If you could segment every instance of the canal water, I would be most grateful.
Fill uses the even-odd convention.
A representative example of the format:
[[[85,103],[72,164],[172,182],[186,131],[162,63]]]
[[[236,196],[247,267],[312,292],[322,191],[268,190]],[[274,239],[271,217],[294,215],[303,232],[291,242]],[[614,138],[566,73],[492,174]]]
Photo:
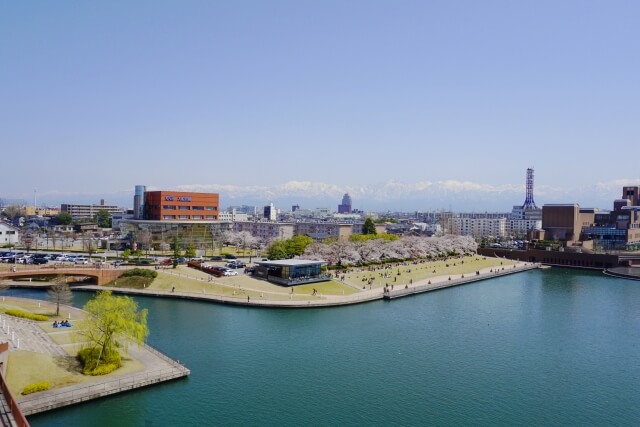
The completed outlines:
[[[168,299],[136,298],[140,305],[149,309],[150,344],[191,368],[191,377],[30,417],[31,426],[107,426],[258,425],[262,426],[369,425],[468,425],[479,426],[516,425],[560,426],[575,425],[640,425],[640,282],[607,277],[599,273],[555,268],[528,272],[401,299],[327,309],[258,309]],[[75,304],[81,307],[91,294],[75,293]],[[32,291],[10,292],[43,298],[43,294]]]

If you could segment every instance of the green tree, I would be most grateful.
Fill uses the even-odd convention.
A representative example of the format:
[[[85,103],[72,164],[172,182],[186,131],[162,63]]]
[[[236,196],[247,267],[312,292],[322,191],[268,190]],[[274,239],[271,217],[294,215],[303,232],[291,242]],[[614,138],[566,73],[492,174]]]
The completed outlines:
[[[182,247],[177,236],[174,236],[172,242],[171,246],[173,251],[173,258],[176,259],[180,257],[181,255]]]
[[[185,257],[190,258],[192,258],[196,256],[196,248],[192,245],[190,245],[186,248],[185,253]]]
[[[306,247],[314,241],[312,238],[306,235],[297,235],[285,241],[285,245],[287,254],[290,257],[304,254]]]
[[[363,227],[362,228],[362,234],[369,235],[373,235],[377,234],[375,224],[371,218],[367,218],[364,223]]]
[[[111,228],[112,224],[112,220],[111,215],[106,209],[101,209],[96,213],[95,220],[99,227],[102,228]]]
[[[55,222],[60,225],[68,225],[72,224],[73,220],[71,216],[68,212],[61,212],[55,216]]]
[[[269,259],[274,260],[287,259],[288,257],[286,242],[282,240],[276,240],[268,247],[267,251],[267,255]]]
[[[101,291],[82,308],[90,314],[83,322],[78,333],[86,339],[85,349],[89,350],[92,357],[84,359],[86,369],[88,363],[96,366],[89,366],[89,369],[95,369],[100,363],[110,359],[122,349],[126,352],[131,341],[141,346],[149,333],[147,322],[147,309],[139,310],[137,304],[132,298],[124,296],[113,296],[110,291]]]
[[[65,280],[64,276],[57,276],[54,284],[50,288],[47,293],[48,300],[56,304],[56,316],[59,316],[60,310],[60,305],[71,305],[73,301],[73,295],[68,284],[63,281]]]

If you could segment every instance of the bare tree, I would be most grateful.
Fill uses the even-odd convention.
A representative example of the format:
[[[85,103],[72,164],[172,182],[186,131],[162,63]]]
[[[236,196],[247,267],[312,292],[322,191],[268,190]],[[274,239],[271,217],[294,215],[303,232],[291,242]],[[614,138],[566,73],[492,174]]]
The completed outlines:
[[[82,242],[84,251],[88,252],[89,256],[90,259],[95,252],[96,252],[97,248],[97,243],[91,236],[84,234]]]
[[[65,280],[64,276],[58,276],[54,279],[54,283],[48,291],[47,294],[49,301],[56,304],[56,316],[59,316],[60,309],[60,305],[71,305],[73,300],[73,295],[68,284],[63,280]]]

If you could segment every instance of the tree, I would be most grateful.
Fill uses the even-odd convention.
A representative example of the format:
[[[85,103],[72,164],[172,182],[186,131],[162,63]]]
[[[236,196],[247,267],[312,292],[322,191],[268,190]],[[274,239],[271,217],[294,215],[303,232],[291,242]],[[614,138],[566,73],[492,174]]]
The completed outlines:
[[[97,242],[90,237],[92,236],[87,235],[83,235],[82,240],[83,250],[87,252],[88,253],[90,258],[91,258],[93,254],[97,251]]]
[[[18,205],[10,205],[6,207],[5,207],[2,213],[5,217],[12,221],[17,217],[22,216],[24,216],[26,212],[24,208]]]
[[[93,356],[85,361],[85,370],[87,366],[87,362],[94,363],[96,367],[88,367],[94,370],[100,363],[108,360],[118,353],[120,348],[126,351],[130,342],[141,345],[149,334],[147,323],[147,309],[139,310],[137,304],[132,298],[124,296],[113,296],[111,291],[101,291],[82,308],[90,314],[84,321],[78,333],[86,338],[85,348]]]
[[[185,253],[185,257],[190,258],[194,258],[196,255],[196,250],[194,246],[192,245],[190,245],[186,248]]]
[[[68,212],[61,212],[54,217],[56,223],[60,225],[68,225],[72,224],[73,220],[71,216]]]
[[[282,240],[274,240],[267,250],[267,255],[269,259],[274,260],[279,260],[287,258],[287,254],[286,243]]]
[[[306,235],[297,235],[285,241],[286,245],[287,254],[289,257],[302,255],[305,251],[307,246],[314,242],[312,238]]]
[[[112,218],[110,213],[105,209],[98,210],[95,216],[95,220],[100,228],[111,228],[112,224]]]
[[[370,234],[374,235],[377,234],[375,224],[371,218],[367,218],[364,223],[364,224],[362,228],[362,234],[368,235]]]
[[[56,304],[56,316],[59,316],[60,310],[60,305],[71,305],[73,301],[73,295],[68,284],[63,280],[65,280],[64,276],[57,276],[54,280],[55,283],[51,286],[47,293],[48,300]]]

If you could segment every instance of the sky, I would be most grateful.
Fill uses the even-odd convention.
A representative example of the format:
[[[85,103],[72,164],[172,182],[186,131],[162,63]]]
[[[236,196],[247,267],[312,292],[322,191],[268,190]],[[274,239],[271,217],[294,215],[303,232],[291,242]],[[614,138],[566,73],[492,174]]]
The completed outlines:
[[[257,1],[25,1],[0,3],[0,145],[2,149],[0,198],[48,204],[100,202],[132,207],[134,186],[141,183],[151,189],[219,192],[222,206],[247,204],[336,208],[345,192],[351,193],[354,207],[366,210],[407,210],[508,211],[525,200],[526,168],[535,168],[535,203],[577,203],[586,207],[610,208],[624,185],[639,185],[640,66],[640,3],[633,1],[415,1],[281,0]]]

